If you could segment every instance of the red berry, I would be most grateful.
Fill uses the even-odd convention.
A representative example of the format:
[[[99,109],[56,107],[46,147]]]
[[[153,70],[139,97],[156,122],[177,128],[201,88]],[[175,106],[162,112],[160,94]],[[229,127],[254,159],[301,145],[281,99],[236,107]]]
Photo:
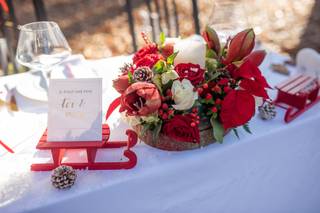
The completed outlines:
[[[217,98],[219,99],[216,99],[215,104],[219,105],[220,103],[221,105],[221,99]]]
[[[209,93],[208,93],[205,98],[207,100],[211,100],[212,99],[212,95]]]
[[[163,113],[162,118],[164,120],[168,119],[168,114],[167,113]]]
[[[213,89],[214,92],[220,93],[221,91],[221,89],[217,84]]]
[[[196,123],[194,122],[192,122],[191,125],[191,127],[196,127]]]
[[[167,89],[166,91],[166,95],[170,97],[172,96],[172,92],[171,89]]]
[[[160,108],[158,112],[160,116],[163,114],[163,110],[161,109]]]
[[[228,93],[230,91],[230,87],[229,86],[225,86],[227,87],[223,87],[225,88],[223,89],[225,93]]]
[[[203,88],[198,88],[197,91],[200,96],[203,91]]]
[[[199,110],[195,107],[196,108],[192,108],[192,112],[195,113]]]
[[[200,118],[200,116],[195,117],[199,120]]]
[[[214,114],[215,113],[217,112],[217,108],[216,107],[212,107],[211,110]]]
[[[208,88],[208,84],[206,83],[205,83],[202,85],[203,89],[207,89]]]
[[[165,97],[163,96],[161,96],[161,100],[164,101],[165,101]]]
[[[199,124],[200,123],[198,119],[196,122],[196,124]]]
[[[168,109],[168,114],[171,115],[175,114],[174,113],[174,110],[170,109],[169,111]]]
[[[165,110],[169,109],[168,108],[168,105],[165,103],[162,104],[162,109]]]

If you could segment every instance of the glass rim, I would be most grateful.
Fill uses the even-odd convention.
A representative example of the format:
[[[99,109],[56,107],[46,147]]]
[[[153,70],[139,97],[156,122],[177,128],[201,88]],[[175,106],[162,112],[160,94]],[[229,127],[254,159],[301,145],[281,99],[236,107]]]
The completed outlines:
[[[42,24],[46,23],[50,26],[54,28],[59,28],[58,24],[56,22],[52,21],[40,21],[36,22],[32,22],[22,25],[18,25],[18,30],[23,31],[33,32],[34,31],[48,31],[49,29],[50,28],[40,29],[31,29],[27,27],[29,27],[36,24]]]

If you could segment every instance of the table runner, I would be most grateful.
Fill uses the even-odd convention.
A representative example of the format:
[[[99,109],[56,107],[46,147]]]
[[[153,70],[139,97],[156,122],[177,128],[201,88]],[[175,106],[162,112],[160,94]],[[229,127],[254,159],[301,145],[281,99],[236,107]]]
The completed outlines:
[[[0,125],[0,138],[17,152],[13,155],[0,152],[0,212],[9,212],[117,212],[228,212],[317,212],[320,207],[319,199],[320,195],[319,169],[320,157],[319,129],[320,121],[320,104],[317,105],[289,124],[283,122],[284,110],[277,109],[278,115],[273,121],[263,121],[256,115],[250,123],[252,135],[248,135],[243,130],[239,131],[240,141],[232,133],[227,135],[223,144],[213,144],[202,149],[182,152],[169,152],[157,150],[142,143],[138,144],[134,149],[138,156],[138,164],[134,169],[118,171],[78,171],[78,178],[75,186],[69,190],[59,191],[51,187],[49,172],[29,172],[30,163],[34,160],[35,148],[37,141],[46,127],[46,104],[34,104],[17,94],[18,105],[26,106],[21,111],[11,116],[2,111]],[[111,89],[111,81],[117,74],[117,68],[130,58],[126,57],[116,57],[95,61],[89,61],[90,66],[101,76],[105,76],[104,81],[107,85],[103,100],[104,110],[117,93]],[[261,67],[264,74],[273,87],[287,77],[271,72],[270,63],[282,62],[286,58],[270,52]],[[119,121],[120,115],[115,113],[110,117],[111,139],[125,139],[124,130],[128,127]],[[113,152],[104,150],[98,152],[97,159],[119,159],[121,150]],[[0,84],[23,79],[23,74],[0,78]],[[68,153],[70,160],[74,157],[74,153]],[[276,91],[272,90],[271,97],[275,96]],[[42,158],[47,155],[41,153]],[[19,132],[13,130],[19,128]]]

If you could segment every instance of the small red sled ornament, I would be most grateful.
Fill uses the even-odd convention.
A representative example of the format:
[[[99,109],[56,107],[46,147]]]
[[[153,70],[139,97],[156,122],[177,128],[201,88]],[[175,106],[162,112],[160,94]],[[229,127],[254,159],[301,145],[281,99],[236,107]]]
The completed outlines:
[[[290,78],[275,87],[278,89],[278,94],[276,99],[273,103],[277,106],[282,107],[280,108],[286,109],[286,113],[284,119],[285,122],[287,123],[291,121],[313,106],[320,100],[320,96],[318,96],[320,86],[319,79],[316,77],[311,76],[302,74],[298,74]]]
[[[76,142],[72,141],[60,142],[47,142],[47,129],[44,133],[36,147],[37,149],[42,150],[50,150],[52,155],[53,163],[36,163],[31,165],[31,171],[48,171],[52,170],[61,165],[67,165],[72,167],[75,169],[103,170],[108,170],[129,169],[133,168],[137,162],[137,157],[135,153],[130,149],[137,144],[137,135],[134,131],[129,129],[125,131],[128,137],[128,141],[109,141],[110,131],[108,124],[103,124],[102,129],[102,141],[88,141]],[[129,160],[118,162],[95,162],[96,154],[98,149],[105,149],[120,148],[123,147],[127,147],[122,154]],[[87,162],[70,162],[62,163],[62,159],[65,151],[71,149],[85,149],[87,156]],[[114,101],[110,105],[107,113],[106,120],[108,118],[119,104],[120,99],[119,98]]]

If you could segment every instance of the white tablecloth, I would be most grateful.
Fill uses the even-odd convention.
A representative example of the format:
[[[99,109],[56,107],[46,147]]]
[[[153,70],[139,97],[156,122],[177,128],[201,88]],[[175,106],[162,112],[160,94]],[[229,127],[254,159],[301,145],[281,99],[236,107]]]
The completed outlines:
[[[12,115],[5,110],[0,111],[0,138],[14,149],[15,154],[6,153],[0,146],[0,212],[140,212],[170,212],[175,213],[184,212],[221,212],[255,212],[308,213],[320,211],[320,138],[320,103],[289,124],[285,124],[283,120],[284,111],[279,108],[277,117],[271,121],[263,121],[255,116],[250,123],[252,136],[240,130],[240,141],[231,133],[226,136],[223,144],[213,144],[202,149],[182,152],[171,152],[156,150],[140,142],[134,149],[138,156],[138,165],[130,170],[108,171],[77,171],[78,177],[75,185],[69,190],[57,190],[52,187],[50,181],[50,172],[29,172],[30,164],[37,159],[48,160],[48,153],[36,152],[35,145],[46,127],[47,104],[30,100],[16,93],[20,111]],[[117,73],[117,68],[129,57],[117,57],[88,62],[99,76],[104,77],[104,108],[117,94],[111,87],[111,81]],[[287,78],[269,70],[270,62],[281,62],[285,58],[271,52],[261,68],[272,86]],[[114,114],[110,119],[111,139],[125,139],[124,131],[127,127],[119,121],[119,114]],[[119,160],[121,156],[121,151],[98,151],[98,160],[112,159]],[[0,78],[0,86],[9,82],[21,83],[26,73]],[[80,158],[73,153],[66,153],[71,158]],[[276,90],[270,92],[273,98]]]

